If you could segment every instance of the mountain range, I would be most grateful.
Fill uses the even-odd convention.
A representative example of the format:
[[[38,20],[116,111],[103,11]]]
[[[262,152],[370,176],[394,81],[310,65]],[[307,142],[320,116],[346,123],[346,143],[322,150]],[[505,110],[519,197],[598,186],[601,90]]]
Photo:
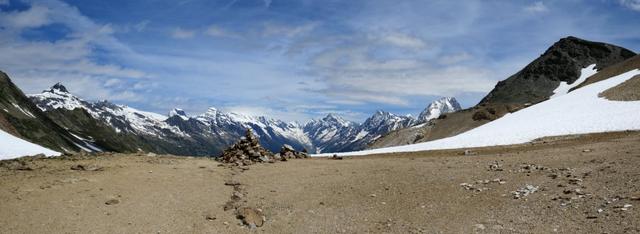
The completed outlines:
[[[512,113],[552,98],[560,86],[571,88],[567,92],[579,87],[589,71],[597,72],[609,67],[628,67],[619,64],[635,56],[634,52],[614,45],[571,37],[567,37],[556,42],[539,57],[514,75],[500,82],[475,106],[462,110],[460,104],[453,98],[445,97],[430,103],[417,117],[397,115],[379,109],[362,123],[353,123],[333,114],[304,123],[288,122],[262,116],[251,116],[209,108],[206,112],[190,116],[183,110],[177,108],[164,115],[142,111],[126,106],[104,101],[89,102],[73,95],[66,87],[58,83],[38,94],[27,96],[14,85],[6,74],[0,72],[0,129],[12,135],[63,153],[105,151],[129,152],[144,151],[182,155],[207,156],[218,156],[222,150],[242,137],[247,129],[252,129],[264,147],[272,151],[277,151],[285,144],[314,153],[344,152],[423,142],[454,136],[490,122],[508,113]],[[594,82],[593,78],[584,82]]]
[[[380,110],[360,124],[345,120],[334,114],[303,124],[295,122],[287,122],[262,116],[256,117],[231,112],[227,113],[212,107],[202,114],[190,116],[183,110],[178,108],[171,110],[167,116],[138,110],[130,107],[105,101],[89,102],[74,95],[62,84],[58,83],[38,94],[29,95],[29,99],[54,122],[65,129],[78,141],[85,145],[79,148],[86,151],[103,151],[134,152],[139,150],[182,155],[216,155],[243,135],[247,129],[252,129],[264,147],[272,151],[276,151],[286,144],[300,150],[305,149],[313,153],[328,152],[339,152],[365,149],[370,143],[388,132],[404,128],[436,118],[441,114],[459,110],[460,106],[455,99],[450,97],[437,100],[430,104],[416,119],[410,116],[401,116]]]

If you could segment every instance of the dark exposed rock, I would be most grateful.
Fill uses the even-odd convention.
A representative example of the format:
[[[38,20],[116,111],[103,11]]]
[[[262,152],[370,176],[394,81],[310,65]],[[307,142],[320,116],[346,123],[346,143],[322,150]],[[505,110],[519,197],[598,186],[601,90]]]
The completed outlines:
[[[609,44],[589,41],[573,37],[569,37],[561,39],[557,42],[538,58],[517,73],[505,80],[499,82],[495,87],[479,104],[513,104],[536,103],[548,99],[560,82],[566,82],[570,85],[579,78],[581,69],[586,67],[591,64],[596,64],[596,69],[600,70],[606,67],[623,61],[634,56],[635,53],[624,48]]]

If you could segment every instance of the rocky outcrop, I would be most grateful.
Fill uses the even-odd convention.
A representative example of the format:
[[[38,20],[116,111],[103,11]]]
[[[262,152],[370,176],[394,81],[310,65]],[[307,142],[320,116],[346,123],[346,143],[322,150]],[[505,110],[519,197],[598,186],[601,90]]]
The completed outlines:
[[[596,69],[601,70],[606,67],[623,61],[634,56],[635,53],[627,49],[617,46],[605,43],[588,41],[574,37],[568,37],[560,40],[553,45],[538,58],[529,64],[520,71],[507,79],[499,82],[491,92],[481,100],[480,104],[521,104],[530,103],[534,104],[546,100],[553,94],[553,90],[562,82],[566,82],[570,85],[579,78],[581,69],[586,67],[592,64],[596,64]]]

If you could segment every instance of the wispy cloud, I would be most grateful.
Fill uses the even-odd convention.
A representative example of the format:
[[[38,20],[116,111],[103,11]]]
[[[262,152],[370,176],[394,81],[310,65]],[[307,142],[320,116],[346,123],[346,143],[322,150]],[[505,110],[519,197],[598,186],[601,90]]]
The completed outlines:
[[[537,1],[539,2],[535,2],[530,5],[529,5],[524,8],[525,11],[533,13],[541,13],[549,11],[549,10],[545,4],[541,1]]]
[[[640,11],[640,0],[619,0],[620,4],[629,8],[633,10]]]
[[[180,39],[188,39],[194,37],[196,33],[194,30],[189,30],[178,27],[172,30],[171,35],[173,38]]]
[[[408,48],[413,49],[421,49],[425,47],[425,42],[419,38],[404,34],[398,33],[390,33],[392,34],[384,35],[381,40],[386,43],[388,43],[395,46]]]
[[[409,0],[396,2],[359,0],[347,1],[208,1],[202,0],[176,1],[133,1],[129,4],[115,4],[96,9],[94,0],[66,2],[58,0],[23,0],[28,7],[3,7],[0,16],[0,68],[7,71],[26,92],[37,92],[58,81],[62,81],[73,91],[88,99],[119,100],[142,109],[164,113],[177,105],[193,113],[199,113],[212,106],[287,119],[303,120],[328,113],[344,114],[353,120],[362,120],[376,109],[415,114],[437,96],[458,96],[463,105],[473,105],[498,81],[516,72],[560,38],[570,35],[621,44],[638,50],[640,33],[634,27],[640,23],[637,12],[621,7],[606,7],[612,3],[595,0],[586,0],[588,4],[560,1],[428,1]],[[616,0],[612,4],[621,4],[633,10],[638,0]]]

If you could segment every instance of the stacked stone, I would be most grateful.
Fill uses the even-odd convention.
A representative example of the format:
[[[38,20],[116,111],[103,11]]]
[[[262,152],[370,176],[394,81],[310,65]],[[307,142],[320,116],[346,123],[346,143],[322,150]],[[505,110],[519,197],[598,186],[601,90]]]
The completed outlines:
[[[301,152],[300,151],[296,151],[292,146],[286,144],[281,148],[280,153],[279,153],[275,155],[275,158],[280,160],[285,161],[288,159],[308,158],[309,156],[307,152],[306,153],[306,149]]]
[[[230,163],[238,165],[238,166],[249,165],[259,162],[263,163],[266,162],[274,162],[274,155],[269,151],[262,147],[259,143],[258,139],[252,133],[251,129],[247,129],[245,137],[242,137],[240,141],[225,150],[219,160],[225,163]]]

